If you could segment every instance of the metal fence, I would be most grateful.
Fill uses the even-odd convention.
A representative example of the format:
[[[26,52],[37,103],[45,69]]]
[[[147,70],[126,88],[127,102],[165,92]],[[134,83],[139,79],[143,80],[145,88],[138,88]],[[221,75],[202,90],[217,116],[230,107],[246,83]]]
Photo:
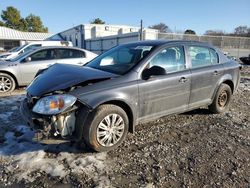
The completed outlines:
[[[215,46],[219,48],[223,51],[229,53],[229,54],[238,58],[242,56],[248,56],[250,53],[250,38],[246,37],[240,37],[222,36],[218,36],[200,35],[202,36],[187,34],[182,34],[162,33],[158,33],[158,35],[157,39],[176,40],[185,40],[202,41],[210,43]]]
[[[199,35],[182,34],[168,33],[161,33],[153,32],[148,30],[144,30],[142,40],[153,40],[157,39],[159,40],[163,39],[170,40],[183,40],[202,41],[210,43],[219,48],[224,52],[231,56],[235,56],[237,58],[244,56],[248,56],[250,53],[250,38],[244,37],[217,36]],[[117,45],[130,42],[132,41],[136,41],[140,40],[140,32],[134,32],[125,34],[109,36],[92,39],[86,40],[85,43],[86,49],[94,52],[99,54]]]

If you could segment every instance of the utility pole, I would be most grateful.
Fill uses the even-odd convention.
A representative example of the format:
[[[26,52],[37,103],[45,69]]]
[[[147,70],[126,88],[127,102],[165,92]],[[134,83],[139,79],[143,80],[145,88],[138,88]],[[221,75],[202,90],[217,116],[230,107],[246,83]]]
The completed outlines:
[[[143,38],[143,20],[141,18],[140,25],[140,39],[142,42]]]

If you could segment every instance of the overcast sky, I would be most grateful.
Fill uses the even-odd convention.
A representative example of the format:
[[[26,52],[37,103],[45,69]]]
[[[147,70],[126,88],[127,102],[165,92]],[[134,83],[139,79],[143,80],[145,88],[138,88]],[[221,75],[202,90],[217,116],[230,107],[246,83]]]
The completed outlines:
[[[166,24],[174,31],[190,29],[195,30],[197,34],[202,34],[207,30],[211,29],[220,30],[227,32],[232,32],[234,28],[240,25],[246,25],[250,27],[250,0],[126,0],[122,1],[116,0],[70,0],[0,0],[0,10],[5,10],[7,6],[13,6],[20,10],[22,16],[25,17],[31,13],[40,16],[45,26],[49,27],[49,32],[56,33],[67,29],[73,26],[81,24],[88,23],[93,19],[99,17],[107,23],[112,24],[139,26],[140,24],[140,19],[143,19],[145,27],[162,22]]]

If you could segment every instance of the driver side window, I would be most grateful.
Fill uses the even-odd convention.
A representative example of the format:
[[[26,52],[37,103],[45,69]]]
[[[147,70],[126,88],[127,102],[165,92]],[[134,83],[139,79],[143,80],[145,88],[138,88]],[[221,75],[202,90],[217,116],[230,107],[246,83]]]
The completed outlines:
[[[43,50],[39,51],[30,56],[31,57],[31,61],[39,61],[48,60],[52,59],[51,54],[51,50]]]
[[[159,53],[151,60],[149,64],[149,68],[154,67],[152,66],[157,66],[161,67],[165,69],[167,74],[168,73],[175,72],[183,70],[186,68],[185,63],[184,51],[184,47],[182,46],[178,46],[174,47],[170,47],[166,48]]]

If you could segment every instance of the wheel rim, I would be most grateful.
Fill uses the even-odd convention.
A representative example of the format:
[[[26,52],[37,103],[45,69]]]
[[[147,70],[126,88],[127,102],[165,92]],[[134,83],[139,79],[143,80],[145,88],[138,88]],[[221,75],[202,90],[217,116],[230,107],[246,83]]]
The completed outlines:
[[[228,99],[228,95],[226,91],[222,91],[219,96],[218,99],[218,103],[220,107],[225,107],[227,103]]]
[[[120,115],[116,114],[110,114],[103,118],[103,119],[99,124],[97,128],[97,140],[99,144],[105,147],[109,147],[114,145],[120,141],[124,133],[125,128],[125,124],[123,119]]]
[[[11,90],[12,86],[12,82],[10,78],[3,76],[1,76],[0,79],[0,92],[7,92]]]

